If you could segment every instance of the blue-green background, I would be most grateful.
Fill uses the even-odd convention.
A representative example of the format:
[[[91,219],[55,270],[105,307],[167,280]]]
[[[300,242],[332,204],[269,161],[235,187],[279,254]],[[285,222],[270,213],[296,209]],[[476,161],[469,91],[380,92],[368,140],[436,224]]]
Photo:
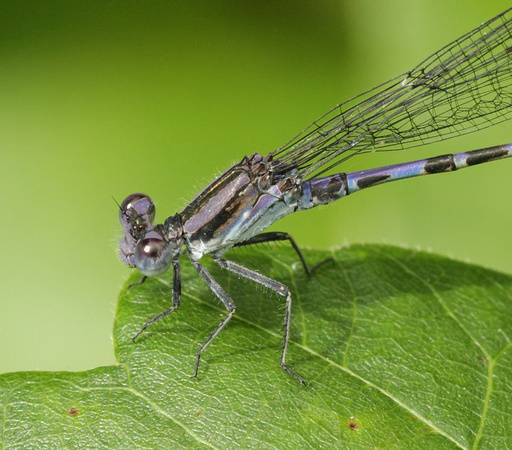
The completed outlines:
[[[247,154],[271,151],[337,103],[409,69],[433,51],[510,6],[506,1],[395,0],[319,1],[230,1],[65,2],[7,1],[0,6],[0,170],[1,208],[0,371],[33,370],[81,370],[114,362],[110,338],[117,292],[130,271],[117,260],[116,249],[120,231],[113,197],[120,201],[131,192],[144,191],[154,198],[160,220],[182,208],[210,179]],[[292,233],[301,246],[325,248],[363,242],[383,242],[425,249],[512,273],[510,229],[512,225],[512,162],[501,161],[453,174],[404,181],[359,193],[330,206],[288,217],[274,228]],[[355,158],[341,168],[346,171],[508,142],[512,140],[512,124],[506,123],[481,132],[424,149]]]

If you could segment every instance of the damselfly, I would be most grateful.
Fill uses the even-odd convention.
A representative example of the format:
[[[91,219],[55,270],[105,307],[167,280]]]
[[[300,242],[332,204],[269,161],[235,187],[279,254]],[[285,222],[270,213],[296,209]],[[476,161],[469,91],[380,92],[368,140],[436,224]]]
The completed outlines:
[[[288,287],[255,271],[222,257],[230,248],[271,241],[288,240],[296,251],[307,274],[312,272],[292,237],[286,233],[273,232],[261,233],[269,226],[290,213],[329,203],[359,190],[387,182],[416,176],[452,171],[512,155],[512,143],[493,147],[349,173],[325,174],[337,165],[356,155],[375,151],[404,149],[422,145],[472,132],[508,119],[512,113],[512,10],[509,9],[444,47],[407,72],[334,108],[311,124],[287,144],[265,156],[257,154],[247,156],[213,181],[181,212],[167,218],[163,224],[154,225],[155,207],[148,195],[139,193],[128,196],[120,206],[119,216],[124,232],[120,245],[120,255],[123,262],[138,269],[143,275],[139,285],[149,277],[160,276],[172,266],[173,270],[172,306],[146,322],[134,340],[151,324],[173,312],[180,305],[181,291],[180,256],[186,248],[192,265],[229,312],[197,352],[194,376],[197,376],[202,353],[226,325],[235,312],[236,304],[199,261],[205,254],[210,254],[216,263],[235,274],[265,286],[286,298],[285,327],[280,366],[303,384],[304,379],[286,364],[286,355],[289,342],[292,298]]]

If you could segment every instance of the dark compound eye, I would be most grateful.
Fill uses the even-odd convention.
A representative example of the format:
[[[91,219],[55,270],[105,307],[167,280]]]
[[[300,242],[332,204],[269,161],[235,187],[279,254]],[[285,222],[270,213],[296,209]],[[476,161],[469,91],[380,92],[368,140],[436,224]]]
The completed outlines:
[[[171,263],[172,257],[172,250],[168,243],[160,237],[151,237],[140,240],[137,244],[134,256],[134,262],[139,271],[144,275],[149,277],[153,277],[161,275],[167,271]]]
[[[124,230],[125,235],[129,235],[136,241],[145,238],[147,233],[153,229],[153,225],[152,223],[155,217],[155,206],[149,196],[141,193],[136,193],[127,197],[120,206],[119,218]]]
[[[119,216],[120,221],[123,226],[128,225],[134,221],[141,220],[150,224],[152,223],[155,217],[155,207],[153,202],[150,197],[142,193],[134,193],[125,198],[120,207]]]

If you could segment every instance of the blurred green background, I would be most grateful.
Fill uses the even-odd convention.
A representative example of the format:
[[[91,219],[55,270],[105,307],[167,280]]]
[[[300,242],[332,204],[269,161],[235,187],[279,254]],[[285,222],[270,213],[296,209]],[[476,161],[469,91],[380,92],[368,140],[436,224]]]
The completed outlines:
[[[0,372],[24,370],[82,370],[115,362],[110,338],[118,290],[130,271],[117,260],[116,249],[120,233],[114,196],[118,201],[138,190],[150,194],[156,203],[159,220],[181,209],[208,181],[247,154],[272,151],[333,105],[415,66],[427,55],[508,7],[508,1],[393,0],[321,1],[242,1],[52,2],[4,1],[0,7],[0,179],[3,207],[0,300]],[[290,216],[273,228],[292,233],[300,245],[321,248],[365,242],[381,242],[425,249],[512,273],[511,248],[512,209],[508,196],[512,191],[512,161],[501,161],[452,174],[408,180],[359,193],[330,206]],[[505,123],[478,133],[421,149],[355,158],[339,169],[347,171],[504,143],[512,141],[512,123]]]

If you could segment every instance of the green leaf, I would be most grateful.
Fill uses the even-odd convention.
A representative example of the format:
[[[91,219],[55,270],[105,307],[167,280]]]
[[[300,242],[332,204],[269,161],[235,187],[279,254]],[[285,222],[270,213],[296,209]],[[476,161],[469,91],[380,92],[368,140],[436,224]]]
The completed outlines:
[[[169,275],[122,291],[115,320],[114,343],[119,365],[77,373],[11,373],[0,376],[1,448],[262,448],[336,447],[469,448],[512,448],[512,277],[426,253],[382,246],[355,246],[332,252],[304,252],[311,264],[332,256],[335,260],[322,266],[310,277],[305,275],[294,253],[282,247],[263,247],[233,251],[228,256],[291,287],[293,296],[292,329],[287,363],[310,382],[304,387],[279,367],[283,320],[283,298],[220,269],[206,258],[205,265],[236,301],[237,309],[233,319],[203,355],[198,378],[192,378],[197,350],[226,313],[184,257],[182,305],[176,312],[152,325],[134,344],[130,338],[146,320],[170,306]]]

